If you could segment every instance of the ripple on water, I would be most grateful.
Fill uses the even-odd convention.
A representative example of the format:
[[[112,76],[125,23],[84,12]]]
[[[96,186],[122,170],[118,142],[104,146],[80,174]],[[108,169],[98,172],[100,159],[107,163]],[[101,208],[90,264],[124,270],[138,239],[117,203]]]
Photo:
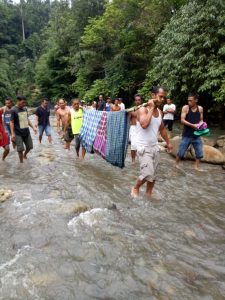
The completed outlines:
[[[150,203],[142,196],[146,190],[142,189],[140,198],[134,201],[130,198],[130,189],[138,175],[138,164],[133,166],[128,159],[126,168],[122,170],[112,167],[96,155],[87,155],[85,162],[75,160],[74,143],[70,152],[65,152],[54,132],[54,146],[47,146],[45,137],[42,145],[38,145],[38,138],[34,135],[34,149],[23,166],[19,165],[16,151],[11,152],[7,163],[0,162],[0,188],[6,188],[13,191],[13,198],[0,206],[0,299],[36,300],[47,299],[61,300],[68,299],[124,299],[159,300],[164,299],[217,300],[224,299],[225,285],[224,255],[225,251],[225,201],[224,175],[219,166],[203,165],[207,173],[199,174],[192,170],[192,162],[182,162],[183,171],[174,168],[174,159],[166,154],[162,154],[158,180],[154,188],[162,197],[161,201]],[[105,208],[114,203],[118,209],[110,210]]]

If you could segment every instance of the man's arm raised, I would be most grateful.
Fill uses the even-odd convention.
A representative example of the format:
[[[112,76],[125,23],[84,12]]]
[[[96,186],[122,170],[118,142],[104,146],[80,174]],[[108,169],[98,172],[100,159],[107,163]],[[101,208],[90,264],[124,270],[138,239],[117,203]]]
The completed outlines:
[[[144,129],[146,129],[149,125],[151,122],[152,117],[155,105],[153,100],[150,100],[149,99],[147,108],[145,108],[143,107],[138,110],[137,118],[140,123],[141,127]]]

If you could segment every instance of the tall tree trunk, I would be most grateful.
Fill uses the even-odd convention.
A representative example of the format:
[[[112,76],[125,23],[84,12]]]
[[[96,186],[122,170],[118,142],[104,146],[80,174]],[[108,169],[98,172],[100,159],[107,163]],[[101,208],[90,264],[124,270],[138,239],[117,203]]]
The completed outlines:
[[[23,8],[23,0],[20,0],[20,8],[21,18],[22,32],[22,39],[24,43],[25,40],[25,32],[24,23]]]

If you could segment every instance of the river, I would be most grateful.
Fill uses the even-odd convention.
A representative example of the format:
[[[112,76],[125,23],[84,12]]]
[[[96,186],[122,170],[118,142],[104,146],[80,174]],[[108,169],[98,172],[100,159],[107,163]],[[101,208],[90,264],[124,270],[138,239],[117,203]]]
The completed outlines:
[[[225,175],[220,166],[203,164],[204,173],[198,173],[192,169],[192,162],[183,162],[183,171],[174,169],[174,159],[166,153],[162,153],[158,179],[155,188],[162,200],[150,202],[143,197],[133,201],[130,196],[130,190],[138,174],[138,164],[132,165],[128,154],[125,168],[121,170],[108,164],[97,155],[88,155],[84,161],[76,160],[74,148],[69,152],[64,150],[55,132],[53,136],[54,145],[48,145],[45,136],[42,145],[38,144],[37,137],[32,134],[34,141],[34,149],[25,163],[20,166],[16,151],[11,152],[6,162],[0,162],[0,188],[13,190],[12,198],[0,205],[0,299],[39,300],[72,300],[105,299],[109,300],[130,299],[163,300],[167,299],[214,300],[224,299],[225,291],[225,189],[224,185]],[[78,213],[79,209],[88,211]]]

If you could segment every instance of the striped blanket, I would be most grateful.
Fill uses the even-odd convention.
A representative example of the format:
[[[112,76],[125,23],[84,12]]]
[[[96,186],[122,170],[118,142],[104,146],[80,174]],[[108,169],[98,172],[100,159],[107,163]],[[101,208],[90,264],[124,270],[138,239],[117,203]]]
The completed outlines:
[[[97,135],[94,142],[94,151],[99,154],[104,158],[105,158],[106,154],[107,133],[107,113],[105,110],[103,113],[99,124],[98,127]]]
[[[118,112],[110,112],[108,113],[107,124],[107,136],[106,157],[106,161],[107,161],[113,165],[122,168],[125,166],[125,160],[128,146],[129,134],[129,129],[128,114],[124,111],[120,111]]]
[[[93,153],[93,147],[94,141],[96,137],[99,123],[101,119],[103,113],[102,111],[90,110],[86,110],[84,113],[82,127],[81,126],[80,137],[81,143],[82,145],[88,153]]]
[[[80,138],[82,146],[88,151],[86,152],[93,153],[93,150],[99,154],[108,162],[115,166],[122,168],[125,166],[125,161],[128,145],[129,127],[128,116],[126,111],[113,112],[107,112],[91,110],[86,110],[83,119],[83,123],[80,134]]]

